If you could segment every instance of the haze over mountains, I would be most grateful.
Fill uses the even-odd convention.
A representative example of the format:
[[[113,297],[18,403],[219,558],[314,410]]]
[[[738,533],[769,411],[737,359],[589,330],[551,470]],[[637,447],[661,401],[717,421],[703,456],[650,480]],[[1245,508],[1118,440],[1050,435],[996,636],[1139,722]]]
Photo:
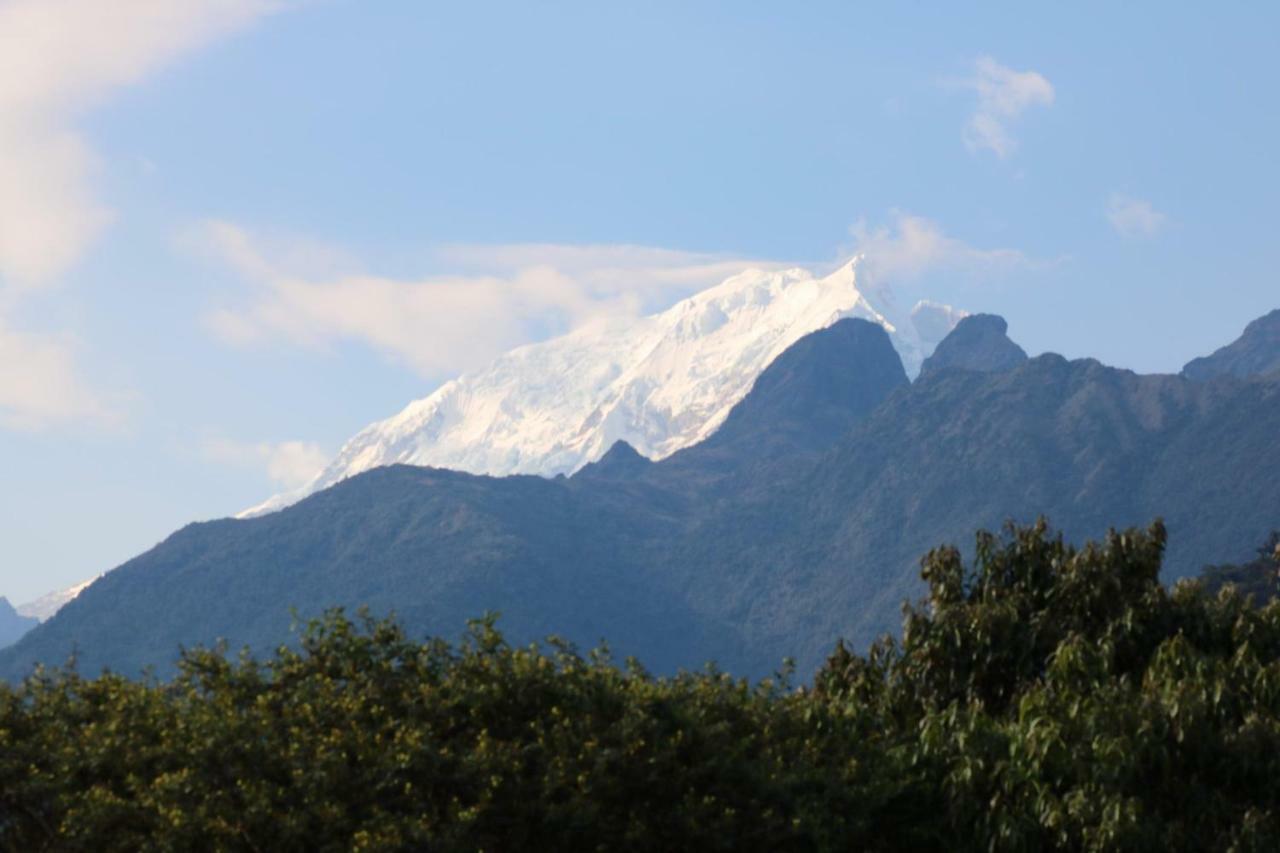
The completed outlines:
[[[1255,376],[1235,357],[1216,370],[1150,376],[1050,354],[1029,359],[1007,336],[1003,319],[979,315],[961,320],[912,382],[884,324],[851,317],[803,337],[772,361],[710,437],[654,462],[622,442],[571,477],[487,476],[400,464],[366,471],[268,516],[191,525],[107,575],[0,657],[0,673],[14,678],[38,661],[58,663],[75,650],[84,672],[106,665],[128,672],[172,664],[178,645],[226,641],[265,649],[289,638],[290,607],[306,618],[334,604],[396,613],[413,632],[457,636],[467,619],[497,609],[507,635],[519,643],[555,632],[585,645],[603,639],[661,672],[714,660],[736,674],[768,674],[790,653],[806,677],[840,636],[860,646],[897,624],[900,601],[920,590],[916,563],[926,549],[947,542],[968,546],[976,529],[1045,514],[1073,540],[1164,516],[1170,531],[1167,579],[1190,575],[1206,564],[1238,558],[1276,526],[1280,495],[1280,379],[1254,331],[1228,349],[1267,371]]]

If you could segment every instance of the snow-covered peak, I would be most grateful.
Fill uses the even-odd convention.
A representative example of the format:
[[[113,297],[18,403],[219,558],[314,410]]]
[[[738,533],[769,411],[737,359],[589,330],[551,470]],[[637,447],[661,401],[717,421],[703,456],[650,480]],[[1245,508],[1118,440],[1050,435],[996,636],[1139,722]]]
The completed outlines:
[[[50,618],[66,604],[78,597],[81,592],[98,578],[95,577],[65,589],[52,592],[16,608],[17,613],[22,616],[37,618],[41,623]]]
[[[799,268],[777,271],[748,269],[649,317],[600,320],[557,338],[511,350],[486,368],[448,382],[394,416],[369,426],[347,442],[333,461],[312,482],[243,513],[245,517],[275,510],[365,470],[393,463],[427,465],[492,475],[569,473],[602,456],[615,441],[624,440],[642,454],[656,460],[701,440],[715,430],[768,364],[801,337],[849,316],[880,323],[888,332],[911,377],[937,341],[932,334],[922,335],[910,317],[892,318],[892,306],[873,306],[857,286],[858,257],[823,278]],[[944,306],[928,306],[928,332],[937,322],[953,324],[960,314]]]

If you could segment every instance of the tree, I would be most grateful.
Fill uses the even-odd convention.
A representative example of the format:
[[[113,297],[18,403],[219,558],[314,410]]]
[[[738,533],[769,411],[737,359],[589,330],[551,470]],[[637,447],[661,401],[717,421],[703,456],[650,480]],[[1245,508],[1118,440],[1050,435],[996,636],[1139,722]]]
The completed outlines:
[[[1075,548],[1041,523],[997,536],[980,532],[971,566],[955,548],[937,548],[921,562],[928,596],[905,610],[901,640],[884,638],[862,655],[840,644],[809,687],[782,676],[752,684],[715,669],[656,678],[634,661],[617,664],[603,647],[584,655],[560,640],[519,648],[506,643],[492,617],[477,621],[459,644],[412,640],[397,623],[331,612],[265,661],[216,649],[186,652],[178,676],[168,681],[79,676],[72,667],[38,672],[16,687],[0,686],[0,848],[14,850],[256,849],[287,850],[511,849],[940,850],[1280,849],[1280,601],[1256,606],[1232,587],[1212,593],[1193,581],[1166,590],[1157,580],[1166,536],[1160,523]]]

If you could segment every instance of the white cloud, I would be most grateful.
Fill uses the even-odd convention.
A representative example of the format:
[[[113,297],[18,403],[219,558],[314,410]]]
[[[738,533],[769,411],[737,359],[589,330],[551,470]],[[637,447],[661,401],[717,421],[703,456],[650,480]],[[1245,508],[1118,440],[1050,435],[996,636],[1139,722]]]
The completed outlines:
[[[1009,125],[1031,106],[1052,104],[1055,96],[1053,87],[1045,77],[1034,71],[1015,71],[1000,64],[990,57],[980,57],[975,64],[975,77],[962,81],[962,85],[975,91],[978,97],[977,107],[964,129],[963,137],[966,145],[971,151],[988,150],[1003,158],[1013,152],[1017,144],[1009,132]]]
[[[435,252],[434,263],[455,272],[403,280],[343,269],[342,255],[321,247],[271,246],[233,223],[209,222],[185,236],[186,243],[204,249],[256,286],[248,305],[216,310],[207,317],[208,326],[223,340],[240,345],[278,339],[312,347],[353,340],[404,362],[426,377],[454,374],[482,364],[510,348],[563,331],[599,317],[648,311],[718,282],[748,266],[780,266],[716,255],[632,246],[568,246],[545,244],[443,247]],[[324,272],[326,258],[334,271]]]
[[[205,440],[202,449],[204,457],[219,464],[261,468],[274,483],[285,489],[297,488],[311,481],[323,468],[328,461],[328,457],[317,443],[298,441],[244,443],[221,438]]]
[[[286,441],[273,446],[267,456],[267,473],[272,480],[286,488],[294,488],[305,484],[315,477],[329,461],[327,456],[317,444],[297,441]]]
[[[973,275],[999,274],[1029,264],[1028,258],[1020,251],[1006,248],[978,249],[945,234],[937,223],[926,218],[901,212],[895,213],[892,227],[869,228],[864,221],[850,229],[855,241],[855,252],[864,256],[861,268],[873,284],[880,285],[908,283],[934,271],[957,271]]]
[[[94,197],[89,181],[97,163],[93,151],[74,126],[78,117],[115,90],[134,83],[176,57],[252,21],[280,5],[272,0],[10,0],[0,5],[0,180],[0,280],[10,288],[30,288],[49,282],[75,262],[110,218],[110,212]]]
[[[1152,237],[1161,230],[1165,224],[1167,217],[1152,206],[1150,202],[1118,193],[1114,193],[1108,198],[1106,217],[1116,232],[1125,237]]]
[[[25,132],[0,126],[0,186],[5,187],[0,197],[0,283],[12,290],[29,289],[45,283],[70,266],[111,217],[105,207],[95,201],[85,184],[94,158],[83,142],[72,133],[51,131]]]
[[[77,342],[69,336],[53,336],[19,332],[6,328],[0,317],[0,426],[13,429],[38,430],[56,422],[114,424],[120,421],[117,412],[85,384],[76,367]]]
[[[86,384],[76,367],[77,342],[73,337],[14,330],[13,320],[20,302],[36,289],[50,285],[79,259],[112,217],[111,211],[95,197],[91,181],[99,163],[90,145],[76,129],[77,121],[114,91],[137,82],[166,63],[275,9],[279,4],[273,0],[0,0],[0,426],[35,429],[57,421],[114,421],[117,415]]]

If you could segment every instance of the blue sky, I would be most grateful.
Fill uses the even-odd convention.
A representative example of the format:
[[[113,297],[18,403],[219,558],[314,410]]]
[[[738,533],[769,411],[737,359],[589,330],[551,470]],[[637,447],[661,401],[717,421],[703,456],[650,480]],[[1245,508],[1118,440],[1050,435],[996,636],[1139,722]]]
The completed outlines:
[[[1006,315],[1014,337],[1031,351],[1091,357],[1144,372],[1167,371],[1234,338],[1248,320],[1280,305],[1278,122],[1277,13],[1262,4],[1037,4],[665,3],[432,4],[393,0],[115,0],[0,0],[0,593],[19,602],[108,570],[189,521],[230,514],[298,481],[355,431],[509,346],[564,331],[598,310],[655,310],[750,260],[828,267],[863,249],[904,303],[923,297]]]

